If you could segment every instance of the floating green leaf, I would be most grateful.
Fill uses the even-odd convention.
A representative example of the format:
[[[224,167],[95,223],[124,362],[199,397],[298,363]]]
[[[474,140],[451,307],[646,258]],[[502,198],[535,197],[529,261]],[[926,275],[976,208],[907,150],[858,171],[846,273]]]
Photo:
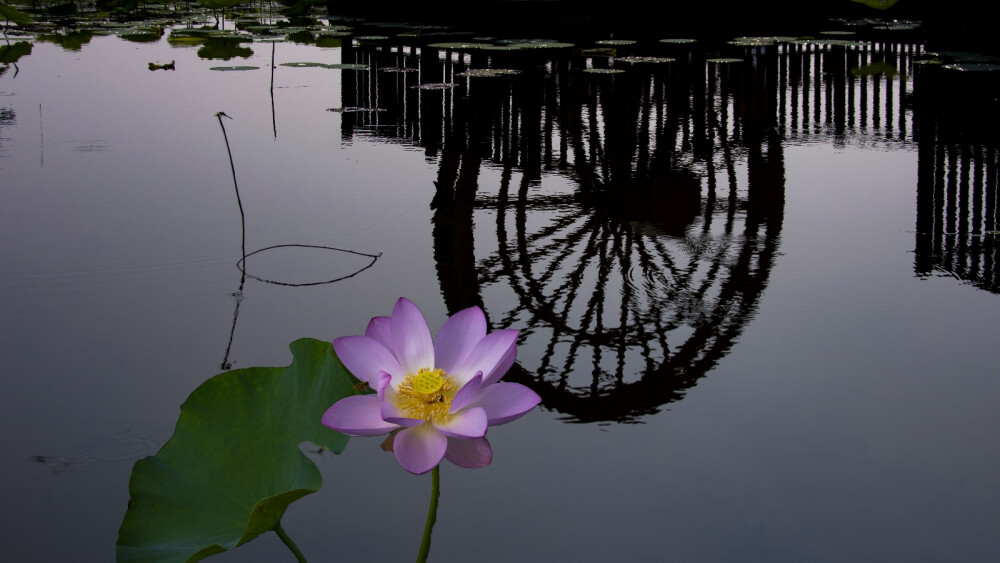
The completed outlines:
[[[413,88],[424,90],[445,90],[452,89],[458,85],[454,83],[428,83],[424,84],[410,86]]]
[[[852,0],[854,1],[868,6],[876,9],[883,10],[887,9],[896,4],[898,0]]]
[[[19,24],[26,24],[31,22],[31,16],[27,13],[19,11],[5,3],[0,3],[0,18],[8,22],[11,22]]]
[[[30,54],[32,50],[32,45],[30,42],[23,41],[19,42],[16,42],[11,45],[0,45],[0,63],[5,64],[15,63],[22,57]]]
[[[619,57],[615,59],[617,61],[632,64],[654,64],[675,62],[675,58],[664,57],[642,56],[627,56],[623,57]]]
[[[256,70],[261,67],[255,66],[221,66],[219,67],[210,67],[210,70],[217,71],[245,71]]]
[[[208,37],[196,53],[202,59],[229,60],[236,57],[247,58],[253,55],[253,49],[239,45],[243,41],[232,38]]]
[[[638,42],[634,40],[624,40],[609,39],[605,40],[601,40],[595,41],[595,45],[610,46],[627,46],[634,45]]]
[[[894,65],[884,62],[876,62],[857,68],[852,68],[851,71],[852,75],[857,76],[876,76],[883,75],[891,78],[897,76],[898,72]]]
[[[471,69],[457,74],[456,76],[469,77],[496,77],[520,74],[520,70],[508,69],[501,69],[488,68],[484,69]]]
[[[369,65],[350,63],[334,63],[304,62],[289,62],[287,63],[280,63],[280,66],[283,66],[297,68],[322,68],[331,69],[354,70],[370,70]]]
[[[200,385],[183,404],[174,434],[158,453],[135,463],[129,484],[130,502],[117,538],[117,561],[170,562],[194,561],[241,545],[269,530],[275,530],[290,503],[321,488],[322,478],[318,469],[297,447],[306,440],[338,453],[344,449],[349,438],[321,425],[320,420],[326,409],[339,399],[355,393],[354,380],[335,357],[331,343],[304,338],[290,344],[294,359],[290,366],[248,368],[219,374]]]
[[[445,42],[441,43],[432,43],[427,45],[428,48],[432,48],[444,50],[451,50],[462,51],[493,47],[493,45],[489,43],[475,42]]]
[[[53,43],[58,45],[66,50],[77,51],[81,49],[83,45],[89,42],[92,38],[94,34],[89,31],[73,31],[75,32],[48,34],[36,36],[38,41]]]

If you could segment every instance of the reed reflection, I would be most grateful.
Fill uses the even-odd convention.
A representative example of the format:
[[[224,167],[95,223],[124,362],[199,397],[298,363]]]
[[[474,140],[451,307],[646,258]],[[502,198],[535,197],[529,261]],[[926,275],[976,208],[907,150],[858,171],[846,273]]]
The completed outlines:
[[[529,385],[542,396],[544,405],[575,421],[635,421],[678,399],[726,355],[755,313],[779,248],[784,208],[784,142],[819,142],[898,148],[912,142],[913,118],[909,105],[913,59],[921,53],[919,45],[891,42],[749,40],[709,50],[694,43],[660,43],[651,57],[589,56],[575,48],[543,46],[533,50],[473,49],[432,43],[406,44],[397,39],[378,46],[346,48],[343,62],[362,62],[383,71],[354,76],[344,90],[343,105],[376,108],[344,119],[344,136],[367,134],[423,147],[440,165],[433,199],[435,252],[442,292],[451,312],[474,304],[485,308],[494,326],[522,329],[518,364],[508,378]],[[468,69],[505,68],[518,72],[487,78],[466,76]]]

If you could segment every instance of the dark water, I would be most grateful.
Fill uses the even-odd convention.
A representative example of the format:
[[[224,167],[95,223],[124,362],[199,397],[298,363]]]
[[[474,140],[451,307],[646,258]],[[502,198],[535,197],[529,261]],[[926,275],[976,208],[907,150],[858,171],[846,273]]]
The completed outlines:
[[[76,51],[42,41],[0,77],[0,208],[3,470],[3,548],[13,561],[111,561],[134,461],[157,450],[173,432],[180,404],[198,384],[229,366],[286,365],[289,341],[361,333],[370,316],[388,313],[400,294],[418,303],[435,331],[450,313],[475,303],[484,307],[493,326],[521,329],[518,364],[508,377],[537,389],[544,403],[526,418],[490,431],[495,462],[474,472],[445,464],[432,560],[681,561],[993,561],[1000,557],[1000,467],[996,326],[1000,305],[997,265],[997,148],[989,127],[995,112],[989,97],[957,96],[949,85],[973,78],[927,67],[928,50],[916,34],[881,32],[849,44],[779,42],[756,46],[648,42],[617,46],[617,58],[581,55],[577,47],[471,53],[427,46],[446,37],[345,41],[338,47],[255,41],[248,56],[227,61],[199,58],[197,48],[96,36]],[[340,456],[314,454],[327,486],[291,506],[283,524],[311,560],[408,560],[418,550],[431,479],[409,475],[371,439],[358,439]],[[292,558],[272,533],[216,560],[281,562]],[[246,252],[283,245],[248,257],[245,281],[238,268],[243,232],[218,112],[223,111],[245,215]],[[368,71],[282,66],[292,62],[359,63]],[[498,78],[461,75],[485,66],[519,71]],[[328,247],[382,255],[370,268],[344,280],[371,259]],[[228,64],[258,66],[249,72],[210,70]],[[673,62],[628,60],[627,55],[674,58]],[[147,68],[174,60],[174,72]]]

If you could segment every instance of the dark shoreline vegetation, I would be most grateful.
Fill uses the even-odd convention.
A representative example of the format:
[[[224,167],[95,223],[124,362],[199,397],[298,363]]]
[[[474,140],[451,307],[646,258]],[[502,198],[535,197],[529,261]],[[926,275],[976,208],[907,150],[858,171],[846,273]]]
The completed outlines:
[[[114,34],[130,42],[156,42],[169,30],[167,41],[174,45],[199,45],[199,57],[226,60],[249,57],[254,41],[287,41],[333,47],[348,38],[353,42],[372,37],[396,37],[412,45],[446,42],[530,41],[563,43],[579,50],[594,47],[597,41],[628,39],[636,43],[613,54],[662,54],[664,38],[696,38],[702,50],[714,56],[742,56],[741,48],[762,47],[769,41],[810,41],[828,47],[836,42],[923,43],[927,61],[925,76],[938,76],[940,67],[960,65],[962,73],[950,72],[943,79],[923,80],[922,90],[942,111],[962,113],[962,100],[973,99],[980,107],[975,118],[958,120],[990,130],[1000,123],[997,95],[1000,78],[1000,48],[992,36],[1000,19],[974,3],[946,9],[932,0],[898,0],[886,9],[872,8],[878,1],[843,0],[808,3],[778,0],[762,4],[736,2],[643,4],[635,0],[612,3],[593,0],[487,0],[479,2],[436,0],[431,2],[340,0],[282,0],[272,3],[232,0],[205,0],[198,2],[141,3],[136,0],[107,0],[42,3],[37,0],[0,0],[4,18],[6,45],[0,45],[0,75],[17,69],[17,60],[31,53],[31,40],[60,44],[65,49],[78,50],[95,35]],[[150,70],[173,70],[169,61],[150,62]],[[758,41],[755,45],[737,44],[746,40]]]
[[[634,39],[656,39],[675,36],[691,36],[704,40],[723,40],[738,36],[801,35],[827,28],[831,21],[871,20],[889,22],[917,22],[931,49],[972,50],[1000,55],[995,36],[1000,20],[994,12],[973,2],[951,7],[932,0],[900,0],[882,11],[853,0],[831,0],[824,2],[777,0],[765,3],[727,1],[706,3],[661,2],[653,4],[636,0],[621,2],[600,2],[596,0],[488,0],[469,2],[438,0],[428,2],[344,0],[281,0],[275,16],[285,16],[296,26],[295,18],[328,17],[354,23],[361,21],[417,26],[443,26],[508,37],[550,38],[565,41],[624,36]],[[29,28],[45,22],[70,27],[92,19],[131,23],[199,9],[211,10],[218,15],[231,17],[264,9],[264,3],[215,0],[155,3],[127,0],[68,1],[8,0],[0,8],[8,21]],[[16,18],[14,12],[30,15],[33,21]]]

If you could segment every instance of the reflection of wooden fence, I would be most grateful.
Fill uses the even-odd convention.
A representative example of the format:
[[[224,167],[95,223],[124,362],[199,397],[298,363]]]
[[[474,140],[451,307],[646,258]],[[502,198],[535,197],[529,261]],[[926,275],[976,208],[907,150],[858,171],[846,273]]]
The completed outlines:
[[[917,93],[918,121],[918,168],[915,273],[921,276],[946,274],[993,293],[1000,293],[998,210],[998,171],[1000,167],[1000,138],[996,135],[1000,126],[1000,105],[995,97],[1000,81],[996,71],[979,72],[959,71],[939,66],[927,66],[920,68]]]
[[[913,129],[911,112],[907,106],[907,100],[912,91],[912,75],[914,60],[923,51],[920,45],[883,42],[866,42],[848,45],[808,43],[788,46],[786,55],[781,58],[780,121],[791,140],[799,139],[808,140],[817,135],[836,144],[854,142],[892,147],[891,140],[906,142]]]
[[[787,141],[882,144],[888,148],[914,141],[912,104],[914,59],[922,55],[921,45],[875,41],[846,43],[820,42],[781,43],[762,47],[727,47],[710,53],[697,48],[659,46],[657,54],[677,58],[672,64],[645,65],[644,72],[605,78],[615,89],[594,86],[599,79],[580,81],[578,74],[584,65],[634,70],[642,64],[575,56],[569,49],[536,55],[534,61],[510,54],[438,49],[401,44],[345,48],[344,61],[371,64],[373,72],[345,76],[343,105],[382,110],[355,114],[345,121],[344,135],[370,134],[397,141],[404,140],[438,151],[446,137],[458,145],[477,135],[477,128],[487,128],[477,140],[482,157],[497,163],[523,160],[525,170],[533,164],[556,170],[571,158],[561,126],[580,126],[603,134],[614,129],[593,125],[612,116],[624,121],[635,144],[619,150],[634,150],[634,170],[649,168],[665,128],[675,128],[679,138],[667,141],[703,156],[710,120],[716,119],[717,133],[739,144],[749,128],[758,138],[762,128],[774,128]],[[524,85],[501,94],[485,83],[486,79],[461,77],[467,69],[506,65],[523,71],[522,76],[508,80]],[[497,113],[489,118],[455,113],[456,99],[465,97],[479,110],[488,108]],[[456,90],[416,90],[413,86],[437,82],[458,84]],[[706,58],[717,55],[734,56],[745,62],[733,65],[706,63]],[[399,67],[409,67],[412,72],[394,72]],[[489,96],[497,105],[490,108]]]
[[[441,285],[449,310],[482,304],[495,325],[524,328],[519,365],[511,376],[533,386],[548,406],[578,420],[626,420],[646,414],[677,398],[722,359],[755,313],[777,251],[784,204],[784,144],[791,141],[875,145],[885,150],[921,143],[921,176],[923,185],[927,136],[918,136],[912,104],[915,45],[871,42],[854,44],[832,42],[727,48],[710,54],[684,45],[661,46],[658,55],[674,57],[673,63],[583,57],[569,49],[516,53],[454,50],[391,44],[345,50],[344,61],[370,64],[372,72],[345,76],[343,106],[363,109],[343,116],[344,136],[363,135],[420,146],[439,161],[434,201],[435,251]],[[995,190],[995,173],[985,171],[982,182],[941,184],[957,218],[968,202]],[[490,78],[462,76],[469,68],[512,68],[520,73]],[[954,262],[972,262],[986,247],[969,245],[954,250]],[[992,216],[997,206],[983,202],[972,217]],[[627,71],[622,74],[585,73],[594,67]],[[972,151],[965,162],[996,158]],[[973,196],[963,198],[959,184],[972,186]],[[715,61],[717,55],[734,56],[743,62]],[[937,158],[941,166],[962,166]]]
[[[991,292],[1000,293],[1000,267],[997,263],[1000,234],[998,223],[998,175],[1000,160],[996,144],[940,140],[936,142],[921,143],[919,157],[919,174],[917,196],[917,224],[915,270],[918,275],[925,276],[939,272],[948,274]],[[933,129],[922,133],[932,137],[937,130]]]

